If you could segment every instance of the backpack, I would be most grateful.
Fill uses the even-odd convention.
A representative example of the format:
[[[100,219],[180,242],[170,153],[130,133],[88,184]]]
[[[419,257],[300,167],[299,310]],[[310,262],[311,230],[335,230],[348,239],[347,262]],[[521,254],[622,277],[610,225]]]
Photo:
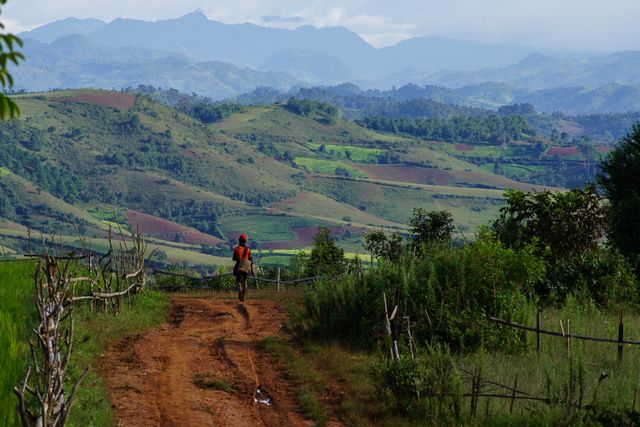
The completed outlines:
[[[238,251],[239,258],[236,263],[234,270],[235,273],[240,272],[247,274],[251,271],[252,262],[248,259],[251,253],[249,248],[240,246],[235,249]]]

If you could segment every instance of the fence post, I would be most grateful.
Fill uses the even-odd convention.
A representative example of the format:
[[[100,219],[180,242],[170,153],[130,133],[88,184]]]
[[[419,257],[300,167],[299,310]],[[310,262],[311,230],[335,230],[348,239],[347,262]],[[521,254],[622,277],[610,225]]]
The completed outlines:
[[[537,349],[538,359],[542,358],[541,357],[541,348],[542,350],[541,341],[541,332],[540,334],[541,326],[541,312],[539,307],[537,308],[536,317],[536,331]]]
[[[624,328],[623,317],[624,311],[622,308],[620,311],[619,325],[618,336],[618,360],[619,364],[622,361],[623,353]]]
[[[410,326],[410,317],[408,316],[403,317],[405,318],[407,323],[406,324],[408,339],[408,346],[410,351],[410,355],[413,362],[415,360],[414,351],[414,344]]]
[[[393,348],[393,344],[391,326],[388,312],[388,308],[385,291],[383,291],[384,312],[385,318],[385,327],[388,335],[391,340],[392,340],[390,350],[391,355],[391,359],[395,360],[395,353]]]
[[[280,283],[281,273],[281,269],[279,266],[277,269],[276,281],[277,279],[277,291],[280,291]]]
[[[570,325],[570,321],[568,318],[567,323],[567,339],[566,343],[567,351],[567,355],[570,360],[571,356],[571,338]]]
[[[511,415],[512,412],[513,414],[513,410],[516,394],[516,392],[518,384],[518,374],[516,373],[512,394],[509,411]]]

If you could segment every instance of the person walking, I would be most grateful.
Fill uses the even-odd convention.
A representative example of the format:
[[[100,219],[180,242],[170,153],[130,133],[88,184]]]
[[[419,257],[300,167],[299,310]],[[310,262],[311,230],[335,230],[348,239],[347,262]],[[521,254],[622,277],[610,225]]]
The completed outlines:
[[[251,251],[247,244],[248,238],[247,234],[245,232],[239,236],[238,245],[234,248],[232,260],[235,261],[233,272],[236,278],[236,286],[238,290],[238,297],[240,301],[244,301],[248,283],[248,277],[250,272],[254,277],[255,275]]]

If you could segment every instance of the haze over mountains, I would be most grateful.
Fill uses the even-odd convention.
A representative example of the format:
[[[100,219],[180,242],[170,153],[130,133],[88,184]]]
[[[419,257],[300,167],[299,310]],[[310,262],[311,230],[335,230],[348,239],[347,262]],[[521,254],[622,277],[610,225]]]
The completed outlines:
[[[15,70],[19,87],[28,90],[75,87],[117,88],[147,84],[193,92],[219,99],[233,97],[260,87],[269,87],[284,91],[295,87],[353,82],[366,89],[376,88],[385,89],[406,84],[433,85],[456,91],[446,99],[464,104],[493,108],[511,102],[531,102],[540,110],[559,110],[575,112],[626,111],[639,108],[629,94],[638,94],[640,85],[640,52],[622,52],[591,57],[568,52],[552,52],[519,45],[494,45],[435,37],[415,37],[381,49],[371,46],[357,34],[343,27],[318,28],[303,26],[293,30],[263,27],[252,24],[226,24],[209,20],[199,11],[179,18],[155,22],[121,19],[107,23],[93,19],[80,20],[72,18],[54,22],[21,34],[26,41],[25,53],[28,60]]]

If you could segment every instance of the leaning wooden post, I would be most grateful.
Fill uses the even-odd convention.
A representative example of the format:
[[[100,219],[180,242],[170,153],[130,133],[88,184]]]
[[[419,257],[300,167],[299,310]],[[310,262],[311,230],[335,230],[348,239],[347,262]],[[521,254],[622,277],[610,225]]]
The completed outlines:
[[[400,356],[399,357],[398,338],[398,321],[394,319],[398,313],[399,309],[399,305],[396,305],[389,318],[389,320],[394,322],[391,324],[392,340],[392,347],[395,360],[399,360]]]
[[[513,409],[516,396],[516,394],[518,383],[518,374],[516,373],[511,399],[509,411],[510,414],[513,413]]]
[[[383,291],[384,312],[385,318],[385,327],[389,338],[392,339],[392,335],[390,322],[389,318],[387,301],[385,292]],[[395,360],[395,355],[393,349],[393,345],[391,345],[390,350],[391,355],[391,359]]]
[[[567,351],[568,358],[571,358],[571,338],[570,325],[570,321],[568,318],[567,323],[567,339],[566,343]]]
[[[537,349],[538,359],[542,358],[541,357],[541,351],[542,347],[541,342],[541,332],[540,334],[541,326],[541,312],[539,307],[537,308],[536,317],[536,331]]]
[[[280,285],[281,273],[281,269],[279,266],[277,269],[276,282],[277,280],[277,291],[280,291]]]
[[[618,336],[618,360],[619,364],[622,361],[623,353],[624,328],[623,317],[624,312],[622,308],[620,311],[619,325]]]
[[[406,321],[406,327],[408,339],[408,345],[412,361],[416,360],[415,359],[414,352],[414,346],[410,325],[410,317],[408,316],[403,317]]]

